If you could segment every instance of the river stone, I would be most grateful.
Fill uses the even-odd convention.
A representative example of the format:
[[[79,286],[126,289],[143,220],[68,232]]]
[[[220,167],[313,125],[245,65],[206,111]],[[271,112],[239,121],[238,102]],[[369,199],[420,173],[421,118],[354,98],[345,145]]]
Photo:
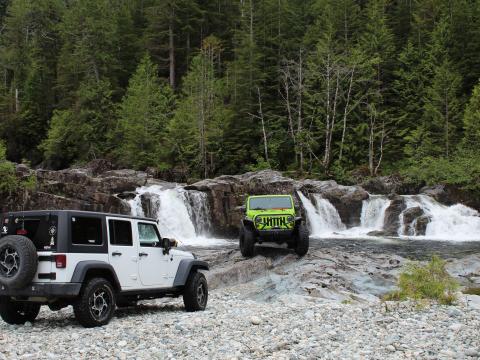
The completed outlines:
[[[404,234],[409,235],[415,235],[414,232],[414,228],[413,230],[412,225],[417,218],[423,215],[424,215],[424,210],[420,207],[419,206],[415,207],[409,208],[403,211],[403,230]]]
[[[426,234],[426,230],[428,225],[431,221],[431,217],[426,215],[422,215],[416,219],[416,221],[414,225],[415,227],[415,234],[418,236],[422,236]]]
[[[399,218],[401,213],[405,210],[406,206],[404,198],[400,196],[395,196],[391,198],[390,204],[385,212],[384,227],[385,235],[390,236],[397,236],[400,224]]]

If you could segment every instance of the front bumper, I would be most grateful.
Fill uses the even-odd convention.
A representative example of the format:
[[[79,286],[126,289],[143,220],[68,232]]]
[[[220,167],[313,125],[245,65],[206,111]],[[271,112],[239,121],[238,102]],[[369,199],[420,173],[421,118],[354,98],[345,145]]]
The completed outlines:
[[[256,232],[260,242],[266,241],[275,242],[284,242],[290,239],[291,239],[294,234],[294,230],[288,229],[274,229],[270,230],[257,230]]]
[[[0,285],[0,296],[21,297],[33,297],[56,298],[63,298],[76,297],[80,292],[81,287],[82,283],[33,283],[28,286],[24,288],[20,289],[10,289],[3,285]]]

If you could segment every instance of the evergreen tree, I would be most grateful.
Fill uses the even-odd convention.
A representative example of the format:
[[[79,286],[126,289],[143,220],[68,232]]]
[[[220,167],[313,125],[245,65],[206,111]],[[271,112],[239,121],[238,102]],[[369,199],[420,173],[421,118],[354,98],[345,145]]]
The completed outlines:
[[[437,156],[449,156],[452,150],[459,140],[459,130],[461,126],[462,113],[459,95],[461,84],[461,78],[450,60],[447,50],[451,40],[450,27],[447,18],[443,18],[437,25],[432,35],[432,41],[429,47],[428,58],[428,66],[424,67],[430,70],[432,77],[431,85],[426,90],[424,102],[424,111],[422,124],[417,130],[413,139],[418,142],[419,146],[416,152],[416,156],[424,156],[428,155]]]
[[[367,5],[366,10],[366,22],[365,29],[360,42],[362,52],[371,58],[371,68],[365,68],[364,78],[370,80],[365,84],[368,86],[367,93],[364,104],[364,115],[368,130],[368,166],[370,175],[376,175],[381,165],[388,143],[390,133],[394,130],[392,127],[392,118],[387,105],[391,94],[387,85],[392,77],[393,67],[392,61],[394,52],[393,34],[388,26],[388,21],[386,12],[387,0],[370,0]]]
[[[166,167],[164,161],[166,154],[167,141],[165,138],[166,128],[173,114],[174,108],[174,98],[171,88],[159,80],[157,67],[153,63],[147,54],[142,60],[131,79],[125,95],[118,108],[118,123],[111,135],[111,141],[115,144],[114,155],[123,166],[139,169],[144,169],[149,166],[160,168]]]
[[[409,157],[414,156],[417,149],[415,146],[412,147],[409,141],[415,139],[415,134],[420,122],[419,119],[422,115],[424,106],[423,99],[425,98],[426,86],[428,86],[430,80],[426,75],[423,59],[426,56],[414,44],[414,42],[409,40],[399,56],[397,67],[394,72],[395,78],[392,85],[393,94],[394,116],[396,130],[392,135],[394,148],[400,160],[402,153],[406,154]]]
[[[112,91],[110,84],[106,81],[98,81],[93,78],[82,83],[75,94],[76,102],[74,107],[63,110],[56,110],[53,115],[47,137],[40,146],[49,165],[55,168],[63,168],[77,161],[86,161],[104,156],[107,152],[107,133],[113,126],[114,110],[111,98]]]
[[[183,97],[179,103],[177,111],[169,127],[169,138],[172,143],[172,154],[174,162],[177,158],[182,165],[190,167],[192,174],[204,178],[215,173],[219,162],[220,152],[222,148],[223,126],[222,122],[229,122],[230,112],[224,104],[225,89],[224,82],[218,76],[216,72],[217,64],[220,60],[221,46],[217,38],[210,37],[205,39],[200,53],[193,59],[190,69],[184,79],[182,91]]]
[[[463,144],[464,148],[468,150],[474,150],[478,151],[480,148],[480,81],[475,87],[473,91],[472,95],[466,107],[464,116],[463,120],[465,133]]]
[[[0,26],[0,66],[2,70],[2,80],[0,86],[0,106],[1,136],[6,139],[9,159],[20,161],[24,158],[37,164],[41,159],[41,155],[37,150],[37,146],[45,136],[48,123],[55,105],[56,99],[55,83],[56,79],[56,71],[59,43],[57,28],[63,9],[61,2],[56,0],[40,0],[35,2],[26,0],[13,0],[8,7],[8,15],[5,19],[4,24]]]

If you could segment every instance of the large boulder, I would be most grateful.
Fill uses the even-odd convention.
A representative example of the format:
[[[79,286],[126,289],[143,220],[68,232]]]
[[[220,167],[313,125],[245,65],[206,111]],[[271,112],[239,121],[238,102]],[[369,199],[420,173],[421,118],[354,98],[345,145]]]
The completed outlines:
[[[397,236],[400,225],[400,214],[406,209],[406,204],[404,198],[400,196],[394,196],[389,200],[391,200],[390,204],[385,212],[384,224],[383,229],[385,235],[390,236]]]
[[[337,184],[334,180],[325,181],[305,180],[297,183],[298,189],[305,193],[316,193],[321,194],[322,197],[330,201],[330,202],[337,210],[342,221],[347,227],[351,227],[360,225],[361,214],[364,200],[368,199],[369,195],[364,189],[358,186],[345,186]]]
[[[213,231],[216,235],[229,236],[233,236],[237,234],[240,222],[245,213],[242,207],[248,195],[277,194],[293,194],[295,187],[295,181],[289,178],[283,177],[280,172],[269,170],[265,170],[257,172],[251,172],[240,175],[225,175],[212,179],[206,179],[184,187],[187,190],[194,190],[206,192],[208,196],[209,206]]]
[[[393,174],[393,175],[370,178],[366,180],[361,183],[362,188],[363,188],[370,193],[375,194],[381,194],[385,195],[396,194],[400,194],[404,195],[409,194],[415,194],[419,192],[420,186],[416,183],[411,182],[407,180],[401,176],[397,174]]]
[[[415,233],[416,236],[421,236],[426,235],[427,225],[431,222],[431,218],[427,215],[423,215],[419,217],[415,221],[414,225]]]
[[[36,179],[35,189],[21,190],[4,198],[1,206],[3,211],[27,209],[67,209],[109,212],[126,214],[130,213],[130,208],[124,196],[116,196],[122,193],[133,192],[140,186],[145,185],[149,179],[146,173],[130,170],[114,170],[111,164],[106,159],[90,162],[87,166],[54,171],[41,169],[33,170],[22,164],[16,166],[16,174],[19,179],[24,179],[33,175]]]
[[[420,190],[420,193],[431,196],[436,200],[441,203],[448,206],[460,203],[480,211],[480,197],[475,193],[471,191],[459,188],[459,187],[451,185],[438,185],[434,186],[424,187]]]
[[[402,233],[406,235],[415,235],[415,230],[412,226],[415,222],[415,220],[424,215],[424,211],[421,207],[417,206],[418,207],[413,207],[409,208],[404,211],[403,212],[403,229]]]

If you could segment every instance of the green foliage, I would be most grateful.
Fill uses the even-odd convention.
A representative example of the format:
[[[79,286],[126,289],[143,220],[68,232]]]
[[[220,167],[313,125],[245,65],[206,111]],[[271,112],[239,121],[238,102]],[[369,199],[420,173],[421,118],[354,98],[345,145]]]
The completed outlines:
[[[463,147],[468,150],[469,149],[480,149],[480,83],[475,86],[472,95],[466,107],[463,120],[465,133],[463,143]]]
[[[176,113],[168,127],[170,145],[172,150],[171,155],[174,159],[178,159],[183,166],[188,166],[193,174],[205,177],[216,172],[217,163],[221,156],[224,124],[230,120],[231,113],[224,103],[226,92],[224,81],[219,78],[216,70],[222,49],[219,40],[213,36],[205,39],[201,51],[192,61],[189,71],[184,79],[182,90],[183,96],[178,105]]]
[[[131,79],[125,95],[118,108],[118,122],[110,137],[110,142],[117,144],[113,151],[115,156],[121,165],[138,169],[143,169],[149,166],[160,168],[166,167],[163,163],[165,157],[167,142],[165,138],[167,126],[173,115],[174,101],[173,93],[170,87],[157,78],[157,68],[147,54],[142,60]]]
[[[4,143],[0,141],[0,194],[9,194],[16,191],[21,190],[34,190],[36,186],[36,179],[35,175],[28,176],[25,180],[21,180],[18,179],[15,173],[15,168],[14,164],[6,160],[6,148]]]
[[[271,169],[271,166],[269,162],[265,161],[265,159],[261,157],[260,156],[257,160],[256,164],[248,165],[246,168],[246,170],[251,171],[258,171],[262,170]]]
[[[59,168],[101,157],[107,157],[118,165],[140,169],[151,167],[183,173],[185,178],[196,178],[270,167],[295,173],[350,182],[356,180],[350,175],[363,169],[368,177],[400,170],[418,181],[454,183],[466,188],[476,188],[478,181],[474,162],[478,160],[480,91],[478,83],[480,75],[480,1],[298,0],[227,1],[207,0],[0,0],[0,139],[4,140],[9,160]]]
[[[460,150],[448,158],[444,157],[435,158],[431,157],[425,157],[402,171],[404,175],[411,179],[420,183],[424,183],[428,185],[443,184],[455,185],[466,190],[471,190],[480,195],[480,152],[478,148],[469,150]]]
[[[398,284],[399,290],[392,292],[383,299],[388,300],[404,300],[411,299],[416,301],[427,300],[433,300],[437,301],[441,304],[449,305],[455,302],[456,298],[455,292],[459,286],[456,280],[449,275],[445,268],[446,262],[435,255],[428,264],[422,265],[416,262],[409,263],[399,277]]]
[[[88,161],[106,153],[107,147],[107,133],[112,127],[112,120],[114,116],[113,105],[111,101],[110,83],[103,81],[97,82],[93,79],[81,84],[75,95],[76,103],[74,108],[54,111],[47,137],[42,143],[40,147],[47,161],[56,167],[63,167],[74,161]]]

